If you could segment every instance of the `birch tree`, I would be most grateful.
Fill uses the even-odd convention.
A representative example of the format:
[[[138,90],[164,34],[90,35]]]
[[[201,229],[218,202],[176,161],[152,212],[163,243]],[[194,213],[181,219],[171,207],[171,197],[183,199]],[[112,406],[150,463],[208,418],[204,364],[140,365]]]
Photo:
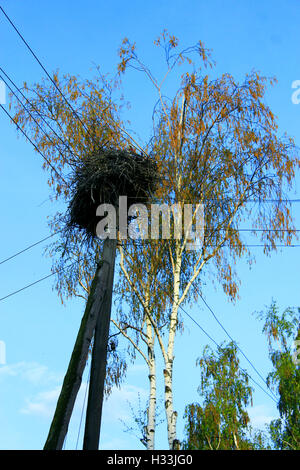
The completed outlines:
[[[177,416],[173,402],[173,374],[175,338],[178,326],[183,320],[180,307],[197,299],[197,292],[201,291],[203,275],[212,274],[232,301],[237,298],[239,282],[234,267],[237,259],[244,257],[253,262],[253,255],[242,237],[239,229],[245,220],[250,225],[252,235],[260,238],[266,254],[276,249],[278,242],[290,244],[295,231],[285,191],[291,188],[299,161],[293,139],[286,136],[279,138],[277,134],[278,129],[275,117],[265,101],[266,86],[275,84],[275,79],[268,79],[255,72],[248,74],[240,85],[229,73],[213,79],[204,73],[205,67],[212,64],[209,53],[200,42],[194,47],[178,52],[178,40],[164,31],[155,44],[163,49],[166,61],[166,73],[160,78],[156,78],[150,69],[140,59],[136,51],[136,45],[125,39],[120,50],[119,72],[124,73],[129,66],[147,76],[157,93],[158,99],[153,115],[153,133],[149,148],[150,153],[156,158],[164,182],[158,190],[157,199],[170,205],[174,202],[197,205],[193,213],[194,221],[200,202],[205,208],[203,241],[198,250],[187,251],[188,236],[183,235],[181,239],[162,240],[169,259],[163,258],[165,278],[156,284],[162,298],[166,297],[170,299],[167,333],[162,335],[156,324],[152,322],[164,363],[163,369],[166,419],[170,449],[176,440],[176,424]],[[178,90],[173,97],[165,94],[167,78],[182,64],[192,68],[182,74]],[[190,58],[190,53],[197,53],[202,66],[197,68]],[[261,202],[257,205],[249,203],[254,199]],[[132,276],[132,270],[125,277],[129,280]],[[136,288],[129,282],[130,290]],[[140,303],[145,304],[145,296]]]
[[[299,161],[293,140],[287,136],[279,137],[275,116],[265,102],[266,86],[276,83],[251,71],[240,84],[229,73],[215,78],[208,75],[208,68],[213,66],[212,56],[200,41],[196,46],[180,50],[178,39],[164,31],[155,43],[165,58],[165,70],[159,78],[139,58],[135,45],[125,38],[120,48],[119,78],[131,66],[152,83],[156,95],[153,110],[153,129],[150,141],[140,144],[130,134],[125,121],[121,119],[122,103],[114,99],[112,84],[100,72],[95,81],[80,81],[76,77],[53,75],[54,81],[67,97],[76,113],[71,109],[53,84],[48,81],[29,86],[24,84],[22,104],[15,99],[15,121],[22,129],[26,130],[47,159],[44,164],[45,170],[49,171],[49,184],[57,196],[68,202],[67,172],[88,150],[107,145],[122,148],[132,144],[138,151],[148,152],[156,161],[161,182],[153,201],[170,207],[174,204],[192,206],[192,222],[196,221],[200,205],[204,206],[204,234],[198,248],[190,251],[190,236],[188,231],[176,238],[174,217],[170,239],[144,241],[120,242],[118,246],[120,261],[120,283],[116,289],[132,308],[128,314],[123,308],[114,318],[112,334],[120,333],[128,342],[132,360],[139,353],[149,370],[149,386],[150,394],[147,431],[147,448],[154,448],[156,393],[157,380],[163,375],[165,408],[169,448],[173,448],[176,437],[177,412],[174,407],[173,372],[176,334],[184,324],[182,307],[191,305],[202,291],[204,278],[221,285],[224,291],[232,301],[238,298],[239,280],[234,266],[238,259],[244,258],[250,263],[255,259],[240,230],[245,220],[253,237],[258,237],[267,255],[281,243],[291,244],[295,231],[286,194],[292,187]],[[84,295],[94,271],[95,254],[100,253],[97,241],[91,246],[76,233],[73,238],[59,240],[52,249],[55,270],[71,259],[79,261],[74,269],[57,278],[56,288],[63,299],[76,295]],[[58,214],[50,223],[53,230],[59,230],[64,223],[62,214]],[[157,353],[163,358],[163,369],[158,371]],[[48,127],[46,135],[42,130],[46,123],[54,127],[55,132]]]
[[[251,434],[250,421],[247,408],[252,401],[253,390],[249,385],[249,379],[246,373],[240,369],[236,346],[231,343],[220,348],[216,354],[206,345],[202,356],[196,361],[200,371],[200,384],[198,390],[202,403],[194,403],[187,406],[185,410],[185,424],[186,440],[184,444],[184,449],[209,450],[252,450],[259,449],[262,443],[257,435],[256,439],[250,439]]]
[[[142,358],[148,370],[149,390],[149,395],[147,413],[147,421],[145,429],[145,444],[148,450],[153,450],[155,446],[155,436],[157,412],[157,384],[156,341],[160,339],[160,335],[168,323],[166,316],[168,299],[163,299],[155,283],[163,274],[162,265],[164,247],[159,244],[146,243],[139,245],[119,245],[121,276],[118,286],[118,298],[119,306],[117,318],[112,322],[128,341],[128,352],[134,360],[137,354]],[[123,307],[123,302],[129,307],[129,312]]]
[[[295,308],[286,308],[281,314],[277,303],[273,301],[268,309],[260,314],[259,317],[264,323],[262,332],[267,336],[269,350],[269,357],[272,363],[273,369],[268,375],[267,380],[272,387],[278,397],[277,407],[279,412],[279,418],[272,420],[269,426],[269,430],[273,445],[276,450],[300,450],[300,410],[299,406],[300,388],[300,366],[297,352],[297,345],[299,345],[300,335],[300,310]]]

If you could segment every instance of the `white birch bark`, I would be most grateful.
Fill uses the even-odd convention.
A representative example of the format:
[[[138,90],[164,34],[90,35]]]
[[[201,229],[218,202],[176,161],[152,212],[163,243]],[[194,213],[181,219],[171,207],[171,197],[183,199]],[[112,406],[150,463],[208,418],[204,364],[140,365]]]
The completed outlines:
[[[167,423],[168,439],[169,447],[172,451],[176,438],[177,413],[174,409],[173,394],[173,375],[174,349],[176,330],[178,319],[178,313],[180,294],[180,276],[182,260],[181,241],[176,241],[174,257],[172,262],[173,270],[173,302],[170,320],[167,355],[167,361],[165,361],[164,377],[165,393],[165,408]],[[176,183],[178,194],[180,194],[182,178],[181,172],[182,154],[181,154],[183,139],[182,141],[183,132],[185,109],[185,98],[183,95],[182,102],[181,113],[179,126],[178,139],[178,146],[175,157],[177,162],[176,173]]]
[[[143,298],[136,291],[135,284],[131,282],[124,261],[124,254],[122,249],[120,248],[121,257],[120,266],[129,284],[138,297],[145,313],[145,322],[143,322],[140,332],[140,336],[147,348],[147,352],[143,352],[130,337],[127,332],[119,328],[121,332],[132,344],[136,350],[144,359],[148,367],[149,391],[149,404],[147,412],[147,421],[145,429],[147,450],[155,450],[155,438],[157,406],[157,388],[156,365],[156,360],[154,347],[155,345],[155,337],[160,334],[155,332],[151,317],[151,309],[150,300],[151,298],[149,284],[145,287]],[[146,324],[146,333],[143,332],[143,325]],[[113,323],[117,326],[116,322]]]
[[[149,382],[149,404],[147,416],[146,438],[147,442],[147,450],[155,450],[155,438],[156,416],[156,364],[154,348],[154,336],[152,333],[152,328],[151,323],[147,319],[147,329],[153,338],[150,343],[148,347],[148,352]]]
[[[167,423],[169,449],[173,449],[173,444],[176,437],[177,413],[174,409],[173,396],[173,373],[174,353],[174,349],[176,330],[178,319],[178,309],[180,293],[180,282],[181,260],[180,252],[179,251],[180,245],[177,244],[175,265],[173,275],[173,303],[170,321],[168,344],[164,373],[165,397],[165,408]]]

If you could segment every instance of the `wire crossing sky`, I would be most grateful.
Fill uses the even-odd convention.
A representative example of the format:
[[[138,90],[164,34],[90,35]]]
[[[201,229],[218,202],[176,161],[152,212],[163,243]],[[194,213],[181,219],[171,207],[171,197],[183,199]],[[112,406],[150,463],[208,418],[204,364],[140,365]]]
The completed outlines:
[[[218,76],[228,72],[241,79],[254,68],[267,76],[277,76],[278,84],[267,93],[268,104],[278,117],[279,133],[288,132],[299,143],[300,106],[293,102],[293,83],[300,77],[299,36],[300,5],[296,0],[258,2],[249,0],[242,2],[214,0],[210,2],[190,1],[189,5],[179,0],[144,4],[135,0],[126,5],[120,1],[104,4],[91,0],[83,10],[81,2],[75,0],[70,8],[67,2],[37,5],[34,1],[1,0],[0,39],[3,45],[0,64],[2,77],[7,79],[21,98],[21,82],[36,83],[59,69],[61,73],[69,73],[92,79],[95,74],[95,64],[100,65],[102,73],[113,75],[118,61],[117,51],[124,37],[136,42],[138,51],[153,68],[155,75],[160,73],[161,58],[153,53],[153,41],[165,27],[187,47],[201,39],[207,48],[212,48]],[[50,259],[44,256],[44,246],[55,234],[42,237],[49,230],[47,217],[58,211],[65,212],[65,206],[56,201],[50,202],[45,173],[41,169],[43,156],[35,152],[32,143],[16,133],[7,103],[2,103],[0,144],[2,239],[0,255],[1,293],[0,316],[0,340],[6,344],[6,364],[0,364],[0,396],[5,406],[1,407],[0,447],[4,449],[23,449],[42,448],[51,420],[62,379],[67,366],[84,307],[83,300],[75,299],[62,306],[54,289]],[[274,298],[282,308],[299,304],[299,250],[289,250],[280,245],[278,252],[266,258],[259,249],[250,271],[244,262],[238,262],[237,269],[241,281],[240,298],[234,305],[228,302],[220,287],[207,277],[203,286],[204,298],[213,299],[213,310],[208,304],[185,309],[188,321],[183,334],[178,337],[176,375],[176,408],[180,416],[179,433],[183,437],[183,411],[187,404],[198,400],[199,375],[195,363],[208,339],[199,336],[199,327],[195,328],[195,321],[218,344],[234,337],[246,355],[240,359],[244,368],[248,357],[263,379],[270,370],[266,342],[261,333],[261,326],[253,316],[253,312],[263,310]],[[129,422],[132,418],[128,401],[136,408],[139,395],[142,401],[146,399],[146,370],[138,360],[129,370],[121,391],[115,390],[108,400],[104,413],[102,448],[143,448],[136,437],[125,432],[119,419]],[[136,142],[145,142],[151,129],[151,117],[155,96],[151,87],[132,71],[124,83],[122,92],[132,105],[126,112]],[[253,409],[249,410],[254,425],[260,426],[277,416],[276,407],[257,382]],[[79,436],[86,385],[84,381],[65,448],[80,448]],[[295,189],[288,196],[298,233],[300,224],[299,200],[299,175],[297,175]],[[165,436],[162,427],[158,428],[157,448],[166,448]],[[171,81],[167,84],[170,95],[177,85]],[[251,239],[248,246],[262,248]],[[290,247],[300,247],[295,238]],[[211,308],[211,319],[204,311]],[[238,229],[248,234],[247,226]],[[180,359],[182,349],[187,353]],[[216,318],[220,328],[216,329]]]

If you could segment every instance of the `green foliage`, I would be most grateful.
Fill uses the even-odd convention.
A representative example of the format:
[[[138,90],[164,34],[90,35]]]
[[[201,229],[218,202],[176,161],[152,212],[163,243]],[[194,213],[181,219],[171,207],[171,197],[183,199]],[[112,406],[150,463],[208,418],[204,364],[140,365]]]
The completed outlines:
[[[252,402],[252,389],[248,384],[248,375],[240,369],[236,346],[232,343],[225,347],[219,349],[217,355],[206,347],[202,358],[196,361],[201,368],[201,377],[199,392],[203,398],[203,404],[195,403],[187,406],[185,412],[185,418],[187,422],[185,427],[186,439],[183,445],[185,449],[218,450],[228,450],[232,449],[247,450],[260,450],[264,449],[285,450],[300,450],[300,366],[296,358],[293,346],[295,340],[300,340],[299,309],[289,308],[280,313],[277,304],[273,301],[267,311],[259,313],[258,318],[264,321],[262,331],[267,337],[269,349],[269,355],[273,368],[267,378],[267,383],[278,395],[278,404],[279,418],[273,420],[267,428],[268,434],[262,431],[253,432],[250,426],[248,413],[245,408]]]
[[[281,315],[274,300],[266,313],[260,315],[265,321],[263,328],[263,332],[267,335],[269,344],[269,355],[273,366],[273,370],[268,376],[267,381],[279,395],[278,408],[280,417],[270,423],[270,435],[275,449],[282,450],[300,450],[300,366],[296,363],[293,351],[293,342],[300,339],[299,315],[300,309],[287,308]]]
[[[186,449],[211,450],[258,449],[264,447],[263,434],[259,432],[251,443],[250,436],[249,418],[246,408],[252,401],[252,389],[248,383],[248,376],[239,366],[239,360],[237,356],[237,347],[233,342],[219,349],[216,354],[206,347],[202,358],[197,361],[201,371],[201,379],[198,391],[203,397],[203,404],[194,403],[186,407],[185,416],[187,423],[185,427],[186,435],[186,440],[182,446]]]

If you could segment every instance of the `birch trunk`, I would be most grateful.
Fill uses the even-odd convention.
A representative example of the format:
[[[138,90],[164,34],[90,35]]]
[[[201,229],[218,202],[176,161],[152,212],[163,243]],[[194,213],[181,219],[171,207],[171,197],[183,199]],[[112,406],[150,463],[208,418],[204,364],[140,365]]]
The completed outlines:
[[[177,241],[175,251],[175,262],[173,265],[173,303],[170,324],[167,355],[167,361],[165,361],[164,377],[165,387],[165,408],[167,421],[167,425],[169,449],[173,451],[176,438],[177,412],[174,410],[173,395],[173,374],[174,352],[174,345],[178,320],[178,313],[180,294],[180,277],[182,258],[181,246],[180,241]],[[185,109],[186,103],[185,96],[183,96],[180,117],[178,137],[177,148],[175,152],[176,166],[176,172],[175,176],[178,196],[181,194],[182,176],[182,157],[183,131],[185,115]]]
[[[156,415],[156,369],[154,349],[153,347],[149,347],[148,353],[149,355],[148,363],[149,365],[149,398],[148,417],[146,433],[147,445],[147,450],[155,450],[155,437]]]
[[[127,324],[125,330],[113,320],[113,322],[117,327],[123,336],[132,344],[135,349],[142,357],[145,361],[148,367],[149,391],[149,403],[147,411],[147,421],[145,425],[143,422],[142,437],[142,441],[148,450],[154,450],[155,446],[156,408],[157,401],[156,396],[157,392],[156,387],[157,382],[156,373],[156,360],[154,348],[156,335],[153,324],[152,324],[150,303],[151,295],[150,282],[143,286],[144,292],[142,297],[136,289],[135,283],[131,280],[124,262],[124,254],[123,249],[119,246],[120,256],[120,266],[125,278],[135,294],[137,295],[141,305],[144,316],[140,327]],[[138,343],[125,331],[132,328],[140,333],[140,338],[147,348],[147,352],[143,352]],[[146,270],[149,271],[149,265]],[[145,326],[145,332],[143,331]]]
[[[156,361],[154,347],[155,339],[155,335],[150,319],[146,314],[146,331],[147,343],[148,359],[147,361],[149,373],[148,377],[149,379],[149,404],[147,412],[146,438],[147,446],[147,450],[154,450],[155,446],[155,437],[156,415]],[[147,285],[145,296],[145,306],[148,310],[149,306],[149,302],[151,297],[150,292],[149,285]]]
[[[179,245],[177,245],[176,255],[176,264],[174,270],[174,281],[173,304],[170,322],[167,356],[166,355],[164,374],[165,396],[165,408],[167,423],[168,439],[169,447],[172,451],[176,438],[177,412],[174,411],[173,392],[173,374],[174,352],[174,346],[178,316],[178,306],[180,290],[181,257],[179,253]]]

